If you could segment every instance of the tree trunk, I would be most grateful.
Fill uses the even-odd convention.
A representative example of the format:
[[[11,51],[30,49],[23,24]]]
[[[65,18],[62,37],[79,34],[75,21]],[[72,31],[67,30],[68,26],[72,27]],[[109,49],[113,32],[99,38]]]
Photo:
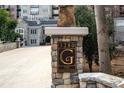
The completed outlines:
[[[75,25],[75,21],[74,10],[74,6],[72,5],[60,5],[59,8],[59,17],[58,24],[57,22],[58,27],[74,27]]]
[[[109,51],[109,39],[106,23],[104,10],[104,6],[100,5],[96,5],[95,8],[95,13],[96,17],[94,18],[96,18],[97,32],[97,36],[98,46],[99,58],[100,68],[100,72],[111,74],[111,65]]]
[[[92,59],[87,61],[89,62],[88,63],[90,72],[92,72],[92,61],[93,63]]]

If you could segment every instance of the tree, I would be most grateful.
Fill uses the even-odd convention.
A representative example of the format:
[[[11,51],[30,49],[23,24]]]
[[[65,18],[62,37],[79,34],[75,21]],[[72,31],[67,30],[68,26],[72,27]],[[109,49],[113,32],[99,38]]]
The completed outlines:
[[[0,38],[2,38],[3,32],[3,31],[5,28],[5,24],[7,19],[6,16],[8,16],[8,12],[7,12],[4,10],[0,9]]]
[[[98,55],[97,42],[96,30],[95,15],[93,10],[89,10],[87,6],[76,6],[75,9],[76,7],[75,11],[76,23],[77,26],[84,27],[88,27],[89,29],[89,34],[86,36],[84,36],[83,43],[83,53],[88,62],[89,66],[90,72],[92,72],[92,63],[95,55],[95,60],[97,61],[95,61],[97,64],[98,66],[98,60],[97,62],[98,58]]]
[[[112,14],[107,15],[106,18],[106,22],[109,36],[110,41],[109,44],[109,45],[110,59],[111,61],[114,56],[116,44],[114,42],[114,6],[112,6],[110,7],[111,11],[110,9],[111,13]]]
[[[59,7],[60,9],[59,13],[59,17],[58,24],[57,22],[58,27],[70,27],[73,26],[71,27],[75,26],[75,21],[74,10],[74,6],[72,5],[60,5]]]
[[[100,69],[101,72],[107,73],[111,74],[111,64],[110,60],[109,47],[109,38],[106,24],[106,20],[104,10],[104,6],[100,5],[96,5],[95,8],[95,13],[96,17],[95,15],[97,30],[97,34],[98,48],[99,57]]]
[[[15,41],[17,35],[15,34],[14,30],[17,24],[17,21],[13,19],[10,17],[10,13],[6,10],[2,9],[0,9],[0,38],[2,41],[11,42]]]

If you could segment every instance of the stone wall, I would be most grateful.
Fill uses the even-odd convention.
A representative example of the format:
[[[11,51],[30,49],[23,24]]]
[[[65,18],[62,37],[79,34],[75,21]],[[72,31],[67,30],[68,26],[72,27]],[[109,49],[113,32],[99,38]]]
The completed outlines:
[[[4,44],[0,44],[0,53],[6,51],[11,50],[17,48],[17,43],[6,43]]]
[[[102,73],[84,73],[79,75],[80,83],[80,88],[124,88],[124,79],[111,75],[106,74]]]
[[[51,48],[52,52],[51,50],[52,60],[52,85],[53,83],[52,87],[55,88],[76,88],[80,87],[79,83],[79,79],[78,75],[83,72],[82,69],[82,63],[81,63],[83,58],[82,53],[82,44],[83,36],[77,36],[79,35],[75,36],[66,36],[68,35],[63,36],[59,35],[61,36],[57,35],[58,36],[53,35],[52,38],[52,50]],[[57,42],[60,41],[77,41],[76,54],[76,67],[77,65],[76,69],[77,68],[75,73],[58,73],[57,70]]]

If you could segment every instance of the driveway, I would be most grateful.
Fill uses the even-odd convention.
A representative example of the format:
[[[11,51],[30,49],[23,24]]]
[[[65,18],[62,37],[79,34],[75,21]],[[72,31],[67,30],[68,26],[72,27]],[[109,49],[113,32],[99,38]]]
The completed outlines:
[[[1,53],[0,54],[0,87],[15,88],[50,88],[51,86],[51,56],[50,54],[51,50],[50,46],[39,46],[37,47],[28,47],[16,49]]]

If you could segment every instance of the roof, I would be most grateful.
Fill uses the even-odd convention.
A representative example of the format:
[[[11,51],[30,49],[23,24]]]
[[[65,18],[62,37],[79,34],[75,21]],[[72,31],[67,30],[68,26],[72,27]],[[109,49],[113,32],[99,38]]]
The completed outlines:
[[[41,21],[41,24],[57,24],[57,21],[55,20],[50,20],[46,21]]]
[[[50,24],[57,24],[57,20],[53,20],[52,18],[52,20],[50,19],[48,20],[43,20],[37,21],[33,21],[23,20],[30,26],[40,26]]]

